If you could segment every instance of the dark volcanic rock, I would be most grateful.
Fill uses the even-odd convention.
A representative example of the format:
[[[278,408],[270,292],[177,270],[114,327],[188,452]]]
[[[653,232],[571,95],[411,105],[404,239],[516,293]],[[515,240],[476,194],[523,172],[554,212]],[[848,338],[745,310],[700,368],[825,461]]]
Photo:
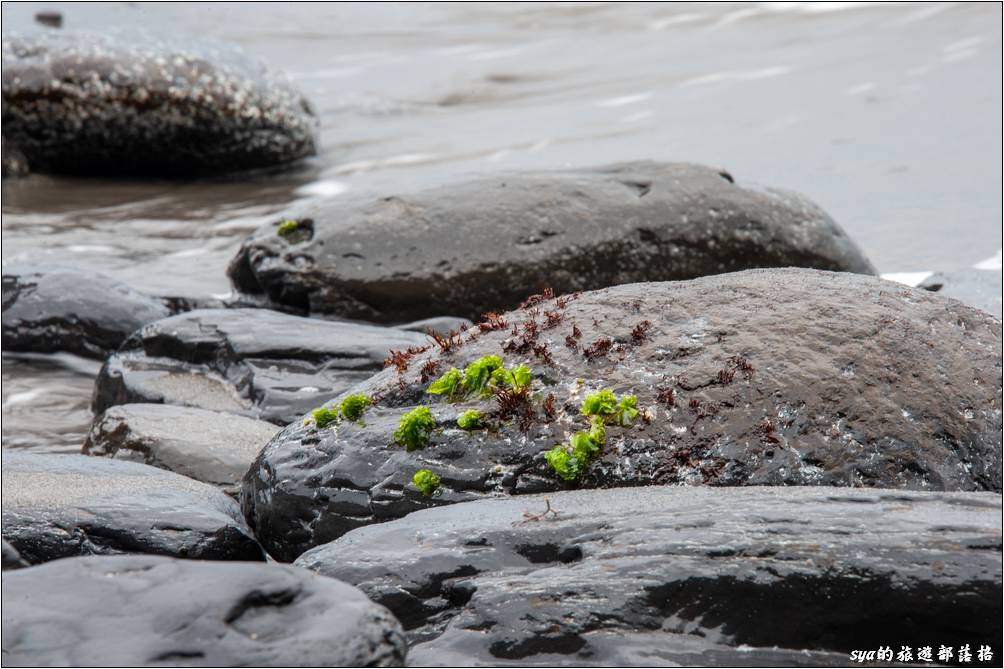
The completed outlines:
[[[2,282],[2,343],[5,350],[41,352],[67,351],[90,357],[103,358],[108,352],[117,348],[127,336],[143,325],[170,316],[175,310],[170,302],[141,293],[120,282],[96,273],[65,267],[40,267],[26,268],[4,266]]]
[[[1002,306],[1002,271],[986,270],[970,268],[947,273],[936,273],[924,280],[919,286],[929,291],[938,292],[944,296],[957,299],[966,304],[984,310],[1000,319],[1004,310]]]
[[[585,395],[603,388],[637,396],[642,416],[629,428],[607,426],[604,452],[579,481],[583,488],[665,484],[756,485],[811,485],[946,490],[1001,490],[1001,323],[988,315],[932,293],[861,275],[790,269],[749,271],[683,282],[632,284],[539,303],[503,316],[504,322],[471,329],[447,354],[434,350],[412,357],[403,373],[391,368],[350,390],[380,397],[380,405],[366,414],[365,426],[346,424],[321,430],[298,421],[277,434],[245,476],[241,499],[246,517],[270,553],[285,560],[360,525],[396,518],[425,506],[463,501],[486,495],[543,492],[567,487],[547,466],[543,453],[589,425],[579,411]],[[508,366],[526,362],[535,372],[529,409],[516,406],[516,419],[500,419],[495,399],[451,403],[424,392],[430,378],[488,354],[501,355]],[[393,434],[404,412],[424,403],[439,423],[427,448],[410,452],[394,444]],[[472,408],[494,413],[486,430],[466,432],[455,427],[458,414]],[[438,496],[424,497],[410,482],[419,468],[429,468],[443,479]],[[544,410],[548,395],[554,395],[552,417]]]
[[[513,308],[527,295],[549,287],[559,294],[640,281],[678,280],[757,267],[796,266],[874,274],[874,268],[833,220],[807,199],[785,190],[742,188],[717,170],[694,165],[640,162],[569,171],[495,176],[401,197],[386,197],[361,207],[321,211],[301,219],[302,234],[279,236],[275,225],[263,227],[245,242],[228,270],[235,287],[249,293],[265,292],[277,303],[383,323],[447,314],[477,318],[487,311]]]
[[[399,623],[384,608],[374,604],[352,586],[285,565],[197,562],[150,556],[117,556],[69,559],[3,574],[3,664],[14,666],[401,666],[406,647]]]
[[[260,450],[279,429],[274,424],[230,413],[160,404],[128,404],[112,407],[95,419],[82,450],[85,454],[112,457],[116,459],[136,461],[171,471],[196,480],[215,485],[234,496],[238,494],[242,477]]]
[[[4,539],[2,542],[2,570],[16,569],[28,566],[27,562],[23,560],[17,550]]]
[[[272,166],[314,154],[317,121],[306,100],[281,76],[235,47],[160,37],[132,30],[112,33],[54,32],[3,36],[2,116],[3,134],[25,156],[32,171],[85,174],[154,175],[177,177]]]
[[[127,553],[147,553],[199,559],[262,560],[263,552],[244,523],[235,502],[218,489],[163,470],[136,463],[72,455],[57,455],[4,451],[2,473],[2,536],[31,564],[77,555]]]
[[[1001,496],[989,493],[944,493],[792,487],[723,489],[664,486],[643,488],[559,492],[548,496],[486,500],[421,511],[393,522],[362,528],[302,555],[295,564],[356,584],[375,601],[389,607],[410,631],[412,665],[501,664],[628,666],[643,665],[723,666],[847,664],[850,650],[970,644],[992,644],[999,658],[1002,587],[1001,544]],[[534,519],[548,507],[558,512]]]
[[[391,349],[405,349],[427,343],[429,337],[392,328],[305,318],[259,309],[211,309],[188,312],[146,325],[127,339],[120,351],[108,358],[97,379],[92,408],[97,415],[113,405],[132,403],[164,403],[241,413],[284,425],[380,370]]]

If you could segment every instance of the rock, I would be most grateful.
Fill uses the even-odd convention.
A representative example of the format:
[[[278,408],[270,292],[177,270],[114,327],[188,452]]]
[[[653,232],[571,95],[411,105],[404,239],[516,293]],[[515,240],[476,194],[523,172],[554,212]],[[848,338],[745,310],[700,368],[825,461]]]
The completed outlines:
[[[112,407],[95,419],[82,450],[86,454],[140,462],[220,487],[233,497],[239,493],[240,480],[260,450],[278,430],[274,424],[229,413],[160,404],[128,404]]]
[[[17,569],[28,566],[27,562],[23,560],[17,550],[5,540],[2,541],[2,570]]]
[[[546,492],[573,486],[597,488],[637,485],[809,485],[941,490],[1001,490],[1001,321],[952,300],[868,276],[795,269],[747,271],[683,282],[631,284],[563,298],[533,298],[533,305],[471,329],[444,353],[439,348],[401,360],[403,373],[392,367],[347,391],[379,397],[379,405],[366,413],[365,426],[348,423],[320,430],[298,421],[283,430],[264,448],[244,479],[241,500],[246,518],[271,555],[286,561],[355,527],[396,518],[426,506],[465,501],[488,495]],[[561,481],[545,460],[544,453],[590,425],[579,411],[585,397],[605,387],[620,397],[635,393],[641,414],[629,428],[608,426],[601,455],[576,482]],[[509,367],[524,363],[533,368],[532,398],[503,419],[496,399],[469,399],[452,403],[424,391],[438,375],[487,355],[500,355]],[[429,405],[437,424],[427,448],[407,452],[393,437],[406,411]],[[429,469],[441,478],[442,487],[433,498],[421,494],[410,481],[418,469]],[[455,427],[459,414],[475,408],[487,415],[487,428],[468,432]]]
[[[464,665],[625,666],[846,665],[849,651],[889,646],[954,645],[992,643],[999,654],[1002,588],[1000,495],[795,487],[706,488],[659,486],[643,488],[573,491],[506,499],[491,499],[420,511],[398,520],[362,528],[302,555],[295,564],[355,584],[376,602],[388,607],[409,631],[411,664]]]
[[[103,33],[51,31],[3,37],[3,134],[26,158],[33,172],[183,177],[284,164],[315,153],[317,120],[307,101],[282,76],[233,47],[178,38],[166,38],[134,30]]]
[[[667,633],[661,630],[647,630],[643,632],[627,632],[618,629],[583,632],[579,636],[587,643],[589,658],[571,652],[558,639],[546,638],[534,647],[531,655],[514,660],[494,656],[485,643],[485,634],[478,630],[449,630],[435,641],[417,645],[409,653],[409,665],[417,667],[435,666],[540,667],[586,666],[642,667],[649,666],[720,667],[789,667],[850,666],[847,653],[769,648],[754,648],[744,645],[732,647],[695,635]],[[504,648],[495,648],[500,655],[506,655]]]
[[[525,296],[548,287],[561,294],[641,281],[678,280],[757,267],[797,266],[875,274],[873,267],[834,221],[809,200],[788,191],[740,187],[724,172],[696,165],[641,162],[567,171],[494,176],[401,197],[385,197],[363,206],[324,210],[302,217],[298,234],[278,235],[276,224],[263,226],[243,244],[228,271],[238,291],[267,294],[274,301],[311,311],[379,322],[396,322],[448,313],[470,318],[515,307]]]
[[[395,326],[399,329],[423,333],[423,334],[431,332],[441,336],[446,336],[453,332],[458,332],[473,325],[471,321],[465,318],[449,317],[434,317]]]
[[[289,566],[248,563],[214,563],[149,556],[105,556],[64,560],[3,574],[3,653],[5,665],[28,666],[402,666],[406,645],[398,622],[383,608],[372,603],[354,587]]]
[[[93,358],[101,358],[117,348],[128,335],[143,325],[169,316],[176,310],[167,301],[141,293],[120,282],[100,274],[66,267],[48,266],[27,268],[4,266],[2,282],[2,342],[4,350],[40,352],[66,351]]]
[[[74,455],[58,455],[13,451],[3,452],[2,537],[13,546],[28,563],[33,564],[75,555],[129,553],[147,553],[199,559],[240,560],[263,560],[262,550],[241,518],[235,501],[216,488],[147,465]]]
[[[987,312],[1001,319],[1004,312],[1002,305],[1002,292],[1004,288],[1001,271],[985,270],[969,268],[947,273],[936,273],[924,280],[918,287],[934,292],[938,292],[945,297],[950,297]]]
[[[0,163],[2,163],[2,178],[20,178],[26,176],[30,173],[30,168],[23,154],[9,143],[7,140],[0,140]]]
[[[52,28],[61,28],[63,23],[63,16],[61,12],[55,11],[39,11],[34,14],[34,18],[35,22]]]
[[[406,349],[426,343],[429,337],[392,328],[305,318],[259,309],[214,309],[190,311],[146,325],[128,338],[119,351],[108,359],[97,378],[93,403],[95,415],[114,405],[132,403],[162,403],[239,413],[276,423],[286,424],[380,370],[391,349]]]

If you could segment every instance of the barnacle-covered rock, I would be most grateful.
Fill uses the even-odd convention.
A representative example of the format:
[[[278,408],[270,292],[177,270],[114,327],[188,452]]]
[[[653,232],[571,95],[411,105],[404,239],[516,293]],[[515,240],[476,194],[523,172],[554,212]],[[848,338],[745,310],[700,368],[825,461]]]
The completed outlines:
[[[303,212],[297,237],[279,234],[281,220],[262,227],[245,242],[228,269],[237,290],[266,295],[278,304],[369,321],[391,322],[449,314],[476,319],[487,311],[513,308],[527,295],[549,287],[560,294],[640,281],[679,280],[752,268],[793,266],[874,274],[874,268],[844,231],[815,204],[794,192],[735,183],[729,174],[700,165],[638,162],[593,168],[490,176],[400,196],[383,197],[369,203]]]
[[[141,174],[177,177],[272,166],[293,161],[315,153],[317,121],[307,101],[282,76],[234,47],[132,31],[101,33],[51,31],[3,37],[2,116],[4,144],[20,152],[33,172],[133,175]]]
[[[271,554],[285,560],[359,526],[399,517],[420,508],[494,495],[545,492],[570,487],[588,488],[649,485],[804,485],[940,490],[1001,490],[1001,323],[987,314],[929,292],[862,275],[791,269],[749,271],[680,282],[630,284],[569,297],[538,296],[522,309],[493,318],[440,348],[412,356],[348,391],[378,398],[362,425],[344,423],[321,430],[295,422],[273,437],[246,474],[240,498],[246,517]],[[500,355],[508,369],[524,363],[533,369],[528,401],[522,402],[510,388],[484,399],[479,392],[447,396],[427,393],[437,376],[489,355]],[[597,408],[585,398],[606,388],[620,401],[586,450],[586,469],[561,477],[544,454],[595,428]],[[409,451],[394,438],[402,417],[417,406],[428,405],[436,426],[421,449]],[[428,498],[411,483],[417,470],[428,469],[442,480],[438,493]],[[486,414],[485,428],[471,431],[457,427],[458,417],[471,408]]]

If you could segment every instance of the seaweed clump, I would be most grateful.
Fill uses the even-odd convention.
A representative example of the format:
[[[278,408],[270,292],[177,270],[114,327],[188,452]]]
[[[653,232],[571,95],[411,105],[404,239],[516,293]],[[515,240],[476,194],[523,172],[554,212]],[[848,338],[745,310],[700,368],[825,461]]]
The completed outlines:
[[[347,397],[336,407],[321,407],[311,411],[311,416],[317,428],[324,429],[331,425],[339,423],[342,418],[351,421],[359,421],[366,410],[374,404],[372,398],[362,394],[355,394]],[[308,424],[310,419],[306,419],[303,424]]]
[[[393,435],[395,442],[405,447],[407,451],[422,449],[428,444],[432,431],[436,425],[436,421],[428,407],[420,406],[405,414],[401,417],[398,428]]]
[[[602,420],[593,420],[591,430],[578,432],[571,436],[568,444],[561,444],[546,452],[544,456],[546,461],[561,478],[567,481],[577,481],[594,459],[600,454],[606,438],[604,426]]]
[[[277,234],[282,237],[287,237],[293,234],[299,230],[299,222],[292,219],[287,219],[280,223],[277,229]]]
[[[433,472],[427,469],[421,469],[414,474],[412,480],[413,484],[426,496],[430,496],[438,490],[441,484],[440,478]]]
[[[461,371],[455,368],[451,369],[434,382],[427,388],[426,393],[433,394],[444,395],[451,398],[455,397],[462,385],[463,376]]]
[[[581,409],[581,414],[590,418],[591,424],[590,430],[577,432],[572,435],[567,444],[560,444],[544,453],[545,461],[560,478],[567,481],[577,481],[601,452],[606,440],[606,426],[608,422],[614,425],[625,427],[630,425],[638,415],[636,395],[626,395],[618,400],[610,389],[605,389],[585,397]]]
[[[338,422],[338,409],[322,407],[310,411],[315,424],[320,430]]]
[[[353,421],[361,420],[363,413],[373,404],[372,399],[362,394],[353,394],[345,398],[339,405],[339,410],[341,414],[346,420]]]
[[[604,421],[612,421],[615,425],[629,426],[638,415],[636,395],[625,395],[619,401],[609,388],[585,397],[580,413],[586,416],[593,416],[598,417]]]
[[[460,399],[475,394],[485,397],[489,396],[499,389],[507,386],[511,388],[524,387],[528,388],[532,380],[531,370],[524,365],[511,369],[506,369],[500,356],[490,354],[472,362],[462,371],[453,367],[427,388],[426,393],[442,395],[454,400]]]
[[[480,411],[473,409],[463,412],[457,419],[457,424],[461,429],[469,431],[478,429],[482,427],[484,419],[483,415]]]

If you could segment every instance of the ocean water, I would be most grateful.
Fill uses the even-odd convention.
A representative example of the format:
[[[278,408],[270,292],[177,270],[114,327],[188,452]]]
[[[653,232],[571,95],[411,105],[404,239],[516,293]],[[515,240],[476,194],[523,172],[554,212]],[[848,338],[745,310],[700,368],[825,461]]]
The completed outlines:
[[[828,3],[514,4],[83,3],[4,3],[3,32],[46,30],[31,19],[40,8],[63,12],[65,30],[133,27],[231,42],[285,72],[307,95],[321,118],[320,155],[281,175],[231,177],[191,182],[97,180],[38,176],[2,182],[3,262],[66,264],[99,270],[144,290],[167,295],[225,294],[230,289],[223,270],[242,238],[260,224],[319,202],[400,193],[494,171],[590,165],[637,159],[698,162],[725,168],[738,179],[798,190],[818,202],[846,229],[883,273],[919,273],[971,267],[999,256],[1001,245],[1001,6],[997,4]],[[90,418],[86,407],[97,365],[71,356],[14,356],[3,356],[3,446],[76,451]]]

